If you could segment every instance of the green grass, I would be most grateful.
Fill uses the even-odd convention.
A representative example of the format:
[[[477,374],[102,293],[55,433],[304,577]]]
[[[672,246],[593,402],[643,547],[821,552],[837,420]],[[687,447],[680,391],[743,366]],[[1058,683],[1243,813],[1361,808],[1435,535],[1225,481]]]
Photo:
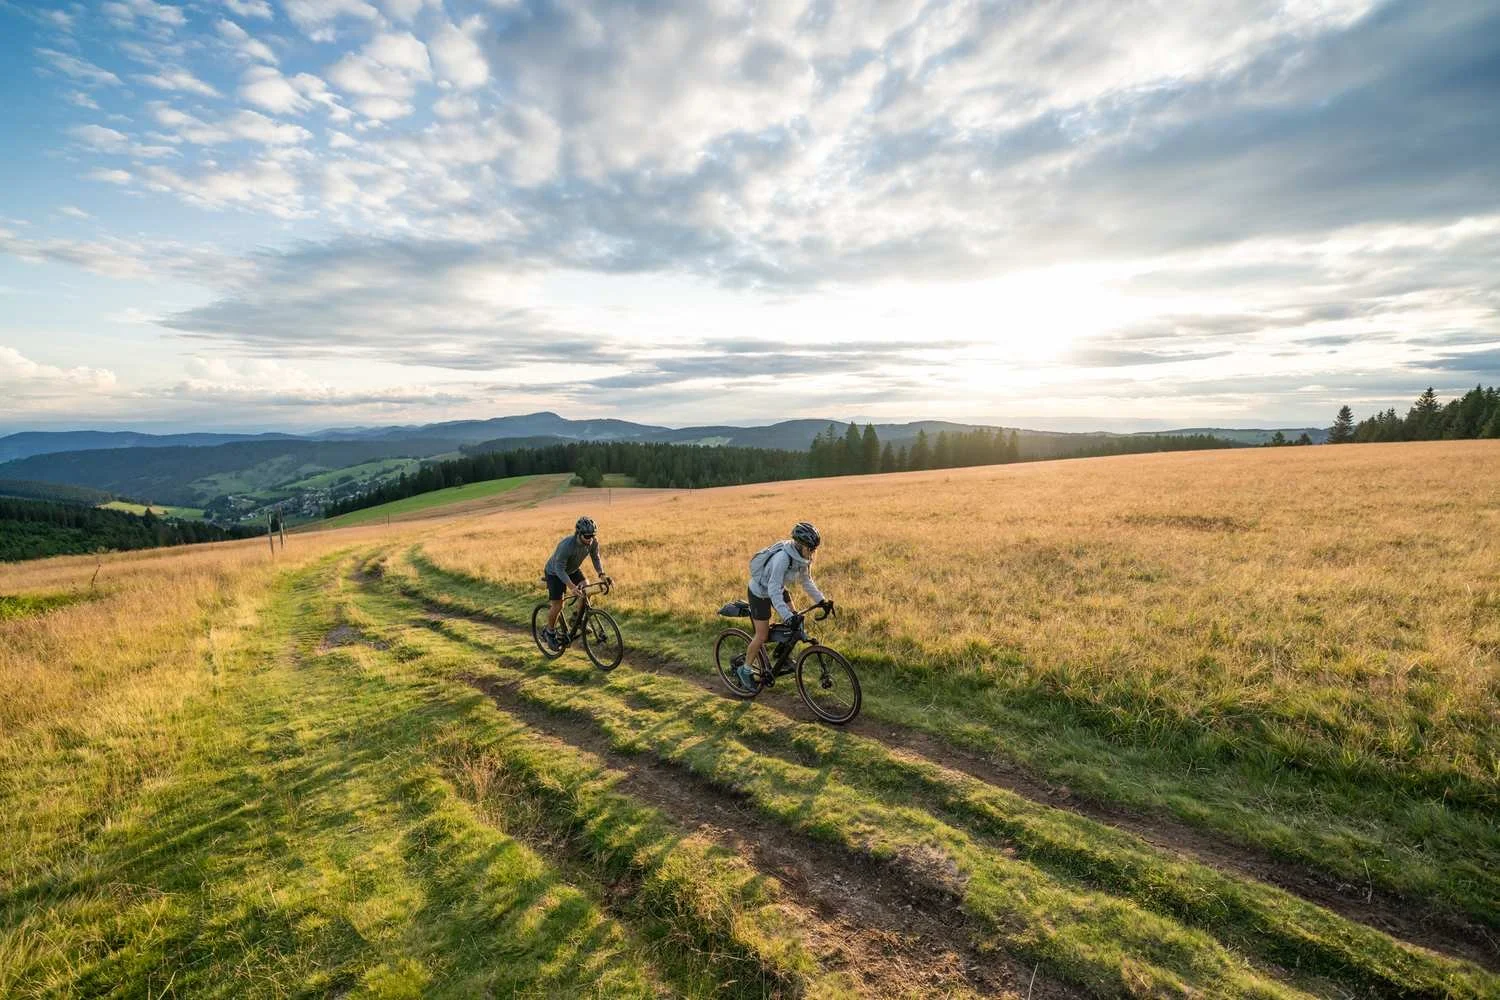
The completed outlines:
[[[535,478],[531,476],[521,476],[479,482],[421,494],[373,507],[355,511],[326,520],[323,524],[336,527],[353,525],[381,520],[389,516],[397,516],[451,504],[494,496],[507,492]]]
[[[687,922],[633,925],[608,913],[586,867],[573,873],[505,831],[510,824],[534,833],[535,798],[464,796],[451,779],[480,753],[533,757],[533,780],[609,783],[542,752],[529,735],[462,684],[434,684],[402,648],[388,654],[362,645],[325,648],[318,638],[341,621],[334,562],[281,584],[257,625],[242,629],[225,660],[192,698],[102,755],[55,743],[5,776],[18,787],[52,781],[45,815],[31,818],[17,839],[0,845],[0,996],[84,995],[305,996],[648,996],[716,993],[715,969],[678,937]],[[76,815],[91,784],[80,777],[136,744],[171,747],[157,756],[155,778],[90,799],[100,814],[82,825]],[[644,813],[625,814],[602,786],[587,799],[670,845],[683,837]],[[686,848],[662,855],[661,875],[700,884]],[[28,839],[24,833],[56,816],[82,836]],[[607,827],[600,836],[623,843],[635,827]],[[791,953],[783,963],[789,976],[809,962]],[[738,894],[752,900],[762,889],[746,885]],[[74,757],[66,782],[54,774]]]
[[[421,460],[408,458],[388,458],[317,473],[297,480],[281,484],[279,488],[288,491],[311,490],[330,487],[338,480],[347,477],[354,481],[369,481],[394,478],[404,472],[413,471],[421,465]]]
[[[1492,816],[1394,796],[1382,788],[1328,780],[1318,773],[1289,770],[1268,776],[1257,772],[1255,762],[1180,757],[1170,745],[1129,746],[1102,737],[1066,704],[1038,700],[1015,704],[1004,693],[968,674],[927,671],[918,649],[906,663],[856,657],[864,687],[864,714],[925,732],[955,746],[1007,758],[1094,800],[1173,815],[1184,822],[1359,885],[1371,885],[1493,927],[1500,927],[1500,841]],[[417,593],[461,610],[485,612],[520,626],[526,624],[536,595],[445,570],[416,555],[410,560],[418,574],[406,584]],[[710,646],[719,626],[675,617],[616,611],[631,648],[711,671]],[[835,625],[824,637],[837,646],[846,646]]]
[[[279,485],[329,471],[323,466],[303,461],[300,457],[283,455],[242,469],[205,476],[190,482],[187,487],[199,498],[206,499],[224,495],[252,495],[269,500],[286,495],[286,491],[280,489]]]
[[[123,501],[112,501],[101,505],[105,509],[119,510],[142,516],[149,510],[160,516],[187,519],[202,519],[204,513],[203,509],[191,507],[162,505],[146,505],[131,503]]]
[[[793,829],[881,859],[939,855],[964,879],[963,908],[984,927],[980,947],[999,947],[1029,962],[1041,962],[1101,996],[1151,994],[1183,988],[1218,996],[1294,996],[1299,988],[1322,994],[1330,985],[1375,995],[1481,997],[1500,987],[1500,981],[1464,963],[1436,958],[1271,887],[1165,854],[1130,835],[892,751],[875,741],[788,720],[763,706],[736,704],[673,679],[622,669],[605,678],[565,661],[542,668],[526,636],[446,620],[437,631],[468,651],[469,669],[483,669],[536,708],[589,720],[622,752],[653,754],[737,794]],[[432,575],[408,576],[398,568],[383,575],[388,584],[424,599],[456,604],[451,590]],[[1296,970],[1288,984],[1263,975],[1265,968]],[[375,621],[396,616],[389,607],[370,606]]]
[[[92,599],[94,595],[83,591],[71,591],[66,592],[14,595],[0,594],[0,621],[27,617]]]

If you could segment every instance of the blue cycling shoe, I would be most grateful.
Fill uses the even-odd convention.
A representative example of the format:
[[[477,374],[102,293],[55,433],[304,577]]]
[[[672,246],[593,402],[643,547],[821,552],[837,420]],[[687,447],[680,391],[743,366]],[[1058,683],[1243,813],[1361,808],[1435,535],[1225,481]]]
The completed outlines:
[[[760,686],[759,678],[754,670],[740,657],[735,657],[736,662],[735,669],[735,674],[743,688],[748,691],[756,691]]]

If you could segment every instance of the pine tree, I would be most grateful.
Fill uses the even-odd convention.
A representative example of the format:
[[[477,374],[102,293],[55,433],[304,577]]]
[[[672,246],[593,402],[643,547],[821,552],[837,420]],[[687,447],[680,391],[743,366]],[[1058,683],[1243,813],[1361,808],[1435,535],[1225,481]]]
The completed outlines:
[[[851,422],[848,426],[842,442],[840,469],[840,474],[846,475],[857,474],[862,471],[860,467],[862,459],[862,437],[855,423]]]
[[[1408,440],[1428,440],[1436,436],[1439,407],[1433,387],[1429,386],[1421,395],[1408,413],[1406,420]]]
[[[952,442],[946,431],[940,431],[933,448],[932,463],[933,468],[947,468],[952,466],[953,462]]]
[[[1354,425],[1352,409],[1345,404],[1339,410],[1336,417],[1335,423],[1329,430],[1328,443],[1333,444],[1351,443],[1354,439]]]
[[[1012,429],[1009,435],[1005,448],[1005,456],[1004,460],[1008,463],[1020,461],[1020,450],[1019,435],[1017,429]]]
[[[880,458],[880,472],[885,473],[897,471],[895,455],[891,442],[887,441],[883,446]]]
[[[924,430],[919,430],[916,440],[910,450],[907,468],[913,470],[918,470],[930,468],[932,458],[927,436]]]
[[[861,443],[861,472],[868,474],[880,471],[881,451],[878,436],[872,424],[866,424],[863,433]]]
[[[1492,412],[1485,428],[1483,428],[1481,436],[1485,438],[1492,439],[1500,438],[1500,406],[1497,406]]]

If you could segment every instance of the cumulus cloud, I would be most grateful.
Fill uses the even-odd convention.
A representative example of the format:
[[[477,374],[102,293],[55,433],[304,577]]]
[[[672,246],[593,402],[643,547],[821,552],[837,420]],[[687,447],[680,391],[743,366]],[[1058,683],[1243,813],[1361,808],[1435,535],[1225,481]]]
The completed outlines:
[[[209,403],[298,408],[317,407],[351,408],[377,406],[418,407],[441,407],[472,401],[469,393],[431,385],[406,385],[351,388],[337,386],[314,377],[300,369],[267,359],[230,359],[194,356],[185,364],[185,377],[176,383],[140,394],[161,398]]]
[[[57,403],[67,404],[115,388],[117,379],[111,370],[83,366],[66,368],[39,363],[28,358],[13,348],[0,345],[0,399],[6,400],[5,408],[19,410],[16,404],[25,404],[27,412],[52,408],[46,404]]]
[[[285,0],[284,7],[289,18],[315,42],[332,42],[335,37],[334,26],[342,20],[351,19],[358,21],[378,21],[379,13],[374,6],[362,0]]]
[[[484,28],[483,20],[474,16],[459,26],[446,22],[433,34],[428,43],[439,77],[461,90],[471,90],[485,84],[489,78],[489,68],[477,39]]]
[[[215,288],[208,304],[171,316],[172,328],[257,350],[346,351],[356,330],[374,329],[377,355],[414,340],[425,363],[473,371],[540,330],[565,344],[600,344],[594,324],[522,298],[490,301],[474,293],[474,273],[502,282],[538,273],[690,278],[725,294],[746,291],[799,303],[886,298],[889,310],[852,306],[850,322],[928,330],[966,341],[979,314],[1046,380],[1079,376],[1103,393],[1178,383],[1247,399],[1263,389],[1213,378],[1214,371],[1255,370],[1267,393],[1346,384],[1334,372],[1481,364],[1496,339],[1500,115],[1492,96],[1500,10],[1481,2],[1227,0],[1212,19],[1145,0],[1082,0],[1050,6],[895,0],[859,5],[766,2],[753,5],[539,0],[472,11],[414,0],[287,0],[285,13],[305,37],[278,37],[276,51],[215,12],[213,51],[254,60],[235,83],[174,55],[156,83],[194,99],[145,123],[103,116],[72,132],[70,154],[100,159],[91,177],[174,195],[200,207],[309,220],[345,236],[252,261],[261,283]],[[679,362],[616,348],[583,355],[598,385],[693,392],[723,376],[685,334]],[[93,88],[120,81],[60,46],[37,52],[43,69]],[[849,355],[841,393],[878,392],[881,368],[924,359]],[[244,19],[273,13],[255,0],[233,0],[229,12]],[[172,72],[257,109],[222,106]],[[321,75],[281,73],[272,60],[301,65],[319,57]],[[902,282],[922,290],[911,307],[885,290]],[[167,166],[144,163],[165,142],[181,151]],[[142,2],[126,4],[137,27],[152,19]],[[777,362],[745,357],[744,378]],[[965,358],[1005,375],[1002,357]],[[403,309],[397,288],[423,308]]]
[[[210,123],[159,102],[152,107],[153,116],[157,123],[185,141],[200,145],[213,145],[242,140],[268,145],[292,145],[311,139],[311,133],[299,126],[277,121],[250,110],[242,110],[215,122]]]
[[[354,106],[368,117],[382,119],[400,118],[410,114],[413,108],[409,102],[419,84],[431,79],[431,64],[426,46],[412,34],[404,33],[384,33],[375,37],[358,53],[348,53],[327,70],[327,79],[346,93],[354,96]]]

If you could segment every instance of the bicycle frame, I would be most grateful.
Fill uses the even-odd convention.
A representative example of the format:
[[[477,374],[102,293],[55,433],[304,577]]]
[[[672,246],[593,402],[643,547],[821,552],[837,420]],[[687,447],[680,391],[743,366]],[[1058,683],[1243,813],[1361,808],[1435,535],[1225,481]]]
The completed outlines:
[[[804,643],[811,645],[817,644],[817,639],[802,629],[795,635],[789,633],[789,627],[784,621],[771,626],[766,644],[776,643],[770,655],[772,677],[790,674],[795,669],[790,662],[793,653],[799,644]],[[801,617],[816,610],[820,613],[812,615],[815,621],[825,620],[831,613],[827,606],[820,602],[801,610],[793,609],[794,616]]]
[[[566,634],[569,642],[581,637],[583,624],[591,605],[589,598],[590,592],[597,591],[602,594],[608,594],[611,585],[602,580],[580,586],[582,596],[570,595],[564,599],[564,606],[560,614],[560,619],[566,626]],[[569,616],[569,604],[575,605],[575,613]]]

